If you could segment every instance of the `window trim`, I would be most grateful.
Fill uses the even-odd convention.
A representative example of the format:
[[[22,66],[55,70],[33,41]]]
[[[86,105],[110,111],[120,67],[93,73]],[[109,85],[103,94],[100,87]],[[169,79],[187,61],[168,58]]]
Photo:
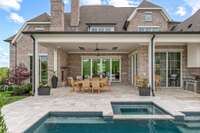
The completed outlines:
[[[151,29],[155,28],[159,28],[159,32],[160,30],[160,26],[136,26],[138,27],[138,31],[141,32],[155,32],[153,30],[149,31],[140,31],[140,28],[153,28]]]
[[[151,12],[144,12],[143,18],[144,16],[144,22],[152,22],[153,20],[153,13]],[[145,16],[146,14],[151,15],[151,20],[147,20]]]
[[[114,32],[115,30],[115,26],[111,26],[107,25],[109,26],[105,25],[91,25],[89,26],[88,27],[88,31],[91,32]],[[96,28],[98,30],[95,31],[92,30],[92,28]],[[106,28],[110,28],[110,31],[107,31]],[[104,29],[101,31],[98,29],[100,29]]]

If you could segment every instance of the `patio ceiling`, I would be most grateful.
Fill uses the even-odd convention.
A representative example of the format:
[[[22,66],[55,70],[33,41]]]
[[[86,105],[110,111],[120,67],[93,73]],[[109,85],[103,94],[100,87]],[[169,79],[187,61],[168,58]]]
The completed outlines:
[[[135,49],[141,45],[138,43],[101,43],[95,42],[97,43],[42,43],[40,44],[46,47],[59,48],[60,48],[64,50],[69,53],[76,53],[93,52],[106,53],[110,52],[124,53],[129,53],[133,51]],[[99,49],[98,51],[96,50],[97,48]],[[82,48],[84,49],[81,49]]]

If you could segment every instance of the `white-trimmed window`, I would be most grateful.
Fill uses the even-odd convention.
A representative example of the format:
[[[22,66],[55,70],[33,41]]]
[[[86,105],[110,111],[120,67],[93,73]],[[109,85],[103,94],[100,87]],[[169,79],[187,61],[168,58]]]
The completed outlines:
[[[160,30],[160,26],[138,26],[138,31],[141,32],[159,32]]]
[[[88,29],[88,31],[93,32],[114,32],[115,28],[114,30],[114,26],[90,26]]]
[[[153,19],[152,12],[144,12],[144,21],[147,22],[151,22]]]

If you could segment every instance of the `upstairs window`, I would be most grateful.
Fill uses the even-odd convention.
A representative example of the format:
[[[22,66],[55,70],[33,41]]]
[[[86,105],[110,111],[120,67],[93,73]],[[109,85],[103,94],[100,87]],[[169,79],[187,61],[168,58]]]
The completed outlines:
[[[160,27],[158,26],[138,26],[138,31],[141,32],[159,32],[160,31]]]
[[[88,31],[93,32],[114,32],[114,27],[112,26],[89,26]]]
[[[145,12],[144,15],[144,21],[147,22],[151,22],[153,20],[152,13],[153,12]]]

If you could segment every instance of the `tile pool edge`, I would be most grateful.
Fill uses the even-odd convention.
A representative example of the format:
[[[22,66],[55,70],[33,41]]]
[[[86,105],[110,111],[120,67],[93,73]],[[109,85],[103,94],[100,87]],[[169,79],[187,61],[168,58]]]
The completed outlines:
[[[114,115],[113,118],[113,120],[175,120],[175,118],[169,115],[136,115],[138,116],[134,115]]]

